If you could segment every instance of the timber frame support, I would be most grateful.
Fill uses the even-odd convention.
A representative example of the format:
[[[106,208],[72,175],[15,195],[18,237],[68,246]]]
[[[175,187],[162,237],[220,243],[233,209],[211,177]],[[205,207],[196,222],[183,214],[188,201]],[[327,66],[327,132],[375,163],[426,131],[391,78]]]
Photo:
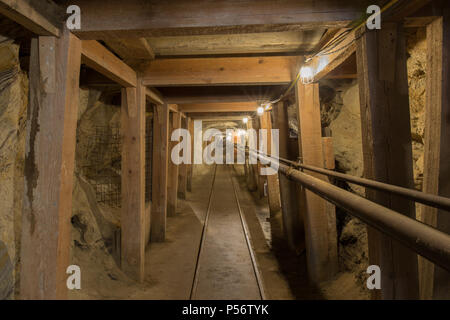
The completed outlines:
[[[361,30],[357,42],[357,61],[363,141],[364,177],[375,180],[405,187],[413,188],[412,150],[406,62],[406,50],[404,33],[400,25],[384,23],[382,30],[371,31]],[[382,290],[376,294],[375,298],[390,299],[418,299],[418,283],[417,256],[410,250],[391,238],[384,235],[372,228],[368,228],[369,254],[369,263],[380,266],[383,271],[381,277]],[[414,205],[411,201],[394,196],[366,189],[366,195],[369,199],[410,217],[415,218]]]

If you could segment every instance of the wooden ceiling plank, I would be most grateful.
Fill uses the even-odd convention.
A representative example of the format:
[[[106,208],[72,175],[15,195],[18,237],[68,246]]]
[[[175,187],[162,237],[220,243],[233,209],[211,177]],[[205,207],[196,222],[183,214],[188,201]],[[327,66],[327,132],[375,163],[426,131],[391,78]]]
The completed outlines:
[[[107,49],[98,42],[94,40],[86,40],[82,42],[82,63],[102,74],[112,80],[118,83],[124,87],[136,87],[137,83],[137,77],[136,72]]]
[[[58,20],[55,18],[51,19],[43,15],[32,6],[29,0],[0,0],[0,14],[1,14],[21,25],[30,31],[40,36],[51,36],[60,37],[60,31],[58,27],[51,22],[51,20]],[[45,12],[53,12],[50,9]]]
[[[364,0],[359,1],[349,0],[285,0],[281,1],[265,0],[243,0],[237,1],[221,0],[213,1],[195,0],[185,1],[179,0],[167,1],[151,0],[147,1],[137,0],[109,0],[107,7],[101,0],[68,0],[67,3],[79,5],[83,12],[83,18],[82,29],[75,33],[82,39],[95,39],[100,40],[122,38],[135,38],[157,36],[167,36],[205,34],[247,33],[303,30],[317,28],[342,28],[352,21],[359,18],[371,2]]]
[[[162,87],[167,86],[215,85],[272,84],[287,84],[293,79],[292,70],[299,60],[299,56],[278,56],[274,57],[243,57],[221,58],[159,59],[153,61],[142,70],[142,79],[144,84],[148,86]]]
[[[212,112],[250,112],[255,111],[259,105],[255,102],[240,102],[238,103],[210,103],[188,104],[181,104],[178,106],[178,110],[185,113],[196,113],[201,112],[199,113]]]

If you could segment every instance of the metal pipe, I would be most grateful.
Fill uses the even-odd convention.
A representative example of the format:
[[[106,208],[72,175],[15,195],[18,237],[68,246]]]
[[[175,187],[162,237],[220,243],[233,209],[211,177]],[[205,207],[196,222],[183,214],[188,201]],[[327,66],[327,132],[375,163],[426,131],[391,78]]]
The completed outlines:
[[[433,207],[440,209],[445,210],[450,212],[450,198],[440,196],[398,186],[393,185],[372,180],[353,176],[321,168],[300,163],[278,157],[270,156],[273,158],[299,168],[318,173],[344,181],[349,182],[376,190],[393,194]],[[268,155],[258,152],[260,155],[268,156]],[[253,153],[257,151],[252,149]]]
[[[279,170],[289,178],[300,183],[304,187],[340,207],[344,209],[352,215],[358,218],[370,226],[392,237],[422,256],[450,272],[450,236],[447,234],[418,221],[352,193],[319,179],[280,163]],[[259,155],[253,151],[248,152],[254,158],[258,158],[268,163],[275,163],[275,159],[259,154]]]

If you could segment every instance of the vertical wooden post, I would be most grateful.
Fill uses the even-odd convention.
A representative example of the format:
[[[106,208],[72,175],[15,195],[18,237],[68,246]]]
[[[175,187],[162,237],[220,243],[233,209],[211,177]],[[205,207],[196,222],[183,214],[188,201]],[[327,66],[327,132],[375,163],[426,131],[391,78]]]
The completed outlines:
[[[179,165],[179,167],[178,196],[182,199],[186,199],[187,188],[187,184],[188,168],[189,165],[183,163]],[[187,129],[189,128],[190,118],[186,117],[182,119],[182,127],[183,129]]]
[[[60,38],[50,37],[40,37],[31,41],[30,74],[30,103],[28,112],[25,172],[25,194],[22,223],[20,287],[22,299],[63,299],[67,297],[66,270],[70,263],[70,254],[73,176],[74,172],[77,119],[78,114],[79,80],[81,57],[81,41],[65,29]]]
[[[122,181],[121,236],[121,266],[123,271],[134,279],[142,282],[144,278],[145,246],[145,118],[146,104],[145,87],[138,83],[138,88],[122,88],[122,103],[121,120],[123,140],[122,151],[122,172],[121,177]]]
[[[266,176],[267,181],[268,191],[268,200],[270,212],[271,217],[277,213],[281,210],[280,196],[280,192],[278,180],[278,175],[276,174]],[[263,126],[262,128],[267,130],[267,154],[269,155],[271,154],[272,140],[272,136],[271,132],[272,128],[272,123],[271,116],[270,112],[265,112],[263,116],[263,120],[262,122]],[[275,143],[279,143],[276,140]]]
[[[260,199],[264,198],[265,194],[264,189],[266,178],[266,176],[262,176],[261,174],[261,170],[262,166],[260,161],[258,160],[256,167],[256,179],[258,192]],[[253,127],[256,131],[257,137],[257,147],[259,151],[260,138],[259,133],[259,129],[262,129],[262,123],[264,120],[262,116],[259,116],[253,123]]]
[[[281,206],[283,218],[283,224],[284,236],[285,236],[290,248],[295,252],[299,253],[305,249],[305,238],[303,218],[300,211],[300,203],[298,198],[299,190],[295,182],[291,181],[283,174],[279,173],[279,183],[281,202]],[[298,156],[298,147],[290,145],[288,117],[287,110],[284,106],[284,102],[280,102],[273,106],[274,128],[279,129],[279,151],[280,157],[291,160],[296,161]]]
[[[189,117],[188,124],[188,129],[190,134],[191,140],[191,164],[187,166],[188,170],[187,175],[187,191],[192,192],[192,179],[194,166],[193,162],[194,156],[194,120],[190,118]]]
[[[152,176],[152,199],[151,222],[151,233],[150,238],[152,242],[161,242],[165,240],[167,208],[168,165],[169,161],[168,154],[169,122],[169,110],[168,105],[157,105],[154,107],[153,128],[153,153]]]
[[[337,239],[328,233],[328,228],[329,222],[326,207],[326,200],[316,195],[308,190],[300,190],[300,198],[305,200],[306,209],[304,213],[304,219],[306,239],[307,266],[309,275],[314,282],[319,282],[328,279],[333,276],[337,263],[336,256],[333,252],[337,246]],[[320,112],[319,87],[318,83],[305,85],[299,82],[296,86],[296,96],[298,108],[299,138],[299,149],[302,159],[305,164],[321,167],[324,165],[322,146],[322,136]],[[322,175],[311,173],[307,173],[324,180],[326,179]]]
[[[257,179],[256,181],[257,175],[257,165],[253,164],[250,163],[250,159],[247,155],[246,160],[248,163],[248,179],[247,184],[248,190],[252,192],[257,190]],[[249,119],[247,123],[247,130],[253,129],[253,120]]]
[[[423,192],[450,197],[450,80],[450,59],[449,55],[450,47],[450,13],[448,7],[442,16],[427,26],[427,68],[425,138]],[[450,299],[449,292],[450,276],[448,272],[440,268],[423,258],[419,256],[420,286],[420,299]],[[450,233],[450,221],[448,213],[428,206],[419,206],[421,221],[445,232]]]
[[[405,39],[401,25],[384,23],[382,30],[370,31],[362,30],[357,38],[357,62],[360,96],[363,143],[364,177],[413,189],[412,153],[406,59]],[[417,257],[413,252],[396,241],[374,229],[368,227],[369,255],[369,264],[381,266],[381,290],[376,291],[374,298],[393,299],[418,299],[418,282]],[[388,194],[371,190],[366,190],[366,196],[376,202],[415,219],[414,205],[411,201]]]
[[[173,148],[178,142],[169,141],[168,159],[169,162],[168,167],[168,181],[167,216],[174,216],[176,213],[177,204],[178,188],[178,184],[179,166],[174,163],[171,159],[171,152]],[[181,127],[181,114],[178,112],[174,112],[170,114],[172,119],[169,134],[169,140],[173,131]]]

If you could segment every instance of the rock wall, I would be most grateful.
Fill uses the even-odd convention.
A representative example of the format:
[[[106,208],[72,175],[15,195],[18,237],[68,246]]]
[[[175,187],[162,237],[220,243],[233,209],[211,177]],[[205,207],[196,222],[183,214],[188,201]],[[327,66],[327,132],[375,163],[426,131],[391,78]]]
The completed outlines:
[[[413,157],[414,180],[416,189],[422,190],[423,180],[424,152],[425,109],[426,71],[427,54],[426,33],[426,29],[420,29],[410,33],[407,39],[407,49],[408,57],[407,62],[409,90],[410,104]]]
[[[26,113],[28,101],[28,83],[26,74],[20,69],[19,56],[19,46],[10,41],[0,42],[0,182],[0,242],[3,242],[7,255],[13,266],[12,274],[8,276],[13,284],[18,281],[21,225],[22,198],[24,183],[23,170],[24,166]],[[0,294],[0,299],[13,296],[13,289],[9,284],[7,289]],[[2,266],[0,262],[0,278],[4,280],[2,272]]]

